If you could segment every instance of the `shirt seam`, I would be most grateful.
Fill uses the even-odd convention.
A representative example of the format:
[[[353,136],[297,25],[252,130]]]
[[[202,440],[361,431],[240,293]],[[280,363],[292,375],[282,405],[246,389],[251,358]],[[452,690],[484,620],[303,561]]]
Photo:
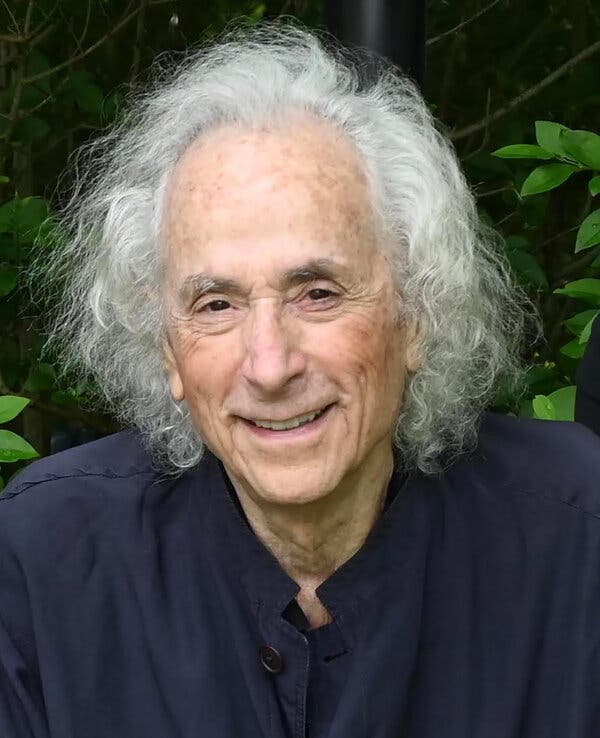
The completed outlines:
[[[597,513],[573,503],[563,499],[559,499],[537,492],[521,488],[513,488],[513,494],[524,495],[538,499],[544,502],[556,505],[564,505],[584,515],[600,521],[600,512]]]
[[[146,474],[147,475],[154,475],[153,471],[145,470],[140,470],[126,474],[122,474],[107,472],[84,472],[72,474],[49,474],[42,479],[29,482],[23,482],[13,491],[8,490],[0,494],[0,503],[11,499],[41,484],[55,481],[71,479],[80,479],[90,477],[99,477],[109,479],[125,479]]]

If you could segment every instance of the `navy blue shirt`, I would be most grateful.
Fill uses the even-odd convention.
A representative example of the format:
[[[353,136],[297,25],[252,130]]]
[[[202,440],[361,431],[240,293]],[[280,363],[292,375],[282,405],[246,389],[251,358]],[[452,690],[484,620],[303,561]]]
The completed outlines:
[[[174,479],[156,472],[136,433],[121,433],[34,463],[0,496],[0,737],[5,738],[588,738],[600,736],[600,438],[577,423],[546,422],[486,414],[477,447],[439,475],[393,473],[385,509],[361,549],[316,590],[319,598],[331,613],[334,621],[311,632],[294,598],[300,589],[253,533],[218,461],[208,453],[197,467]]]

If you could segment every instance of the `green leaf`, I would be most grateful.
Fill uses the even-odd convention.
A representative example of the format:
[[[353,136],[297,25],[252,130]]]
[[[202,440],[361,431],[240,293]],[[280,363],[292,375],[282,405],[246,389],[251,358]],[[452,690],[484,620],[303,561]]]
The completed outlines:
[[[6,423],[13,419],[29,404],[30,400],[27,398],[9,395],[0,396],[0,423]]]
[[[573,131],[566,129],[559,133],[559,139],[561,144],[571,157],[582,164],[596,170],[600,170],[600,136],[589,131],[579,130]]]
[[[510,235],[505,240],[505,245],[507,250],[529,250],[531,246],[530,240],[521,235]]]
[[[551,152],[547,151],[540,146],[523,144],[519,144],[515,145],[509,145],[496,150],[491,155],[499,158],[510,159],[550,159],[554,156]]]
[[[91,83],[77,90],[75,98],[78,105],[82,111],[91,113],[98,116],[102,110],[104,95],[102,91],[98,85]]]
[[[46,56],[34,47],[29,49],[26,68],[27,72],[27,76],[32,76],[49,69],[49,62]],[[50,92],[50,80],[47,78],[34,82],[35,86],[43,90],[47,93]]]
[[[579,337],[588,323],[595,318],[599,311],[591,309],[589,310],[583,311],[562,322],[573,335]]]
[[[41,197],[28,197],[16,201],[15,214],[14,229],[22,242],[33,242],[36,238],[40,228],[46,220],[48,216],[48,210],[46,202]]]
[[[574,416],[576,385],[561,388],[551,393],[547,398],[552,404],[554,411],[556,420],[569,421],[574,421]]]
[[[52,366],[46,363],[39,363],[37,367],[33,367],[25,384],[24,389],[29,392],[40,392],[52,389],[55,383],[56,375]]]
[[[600,311],[596,311],[596,315],[590,318],[590,319],[586,324],[583,329],[579,337],[579,343],[584,345],[588,343],[590,338],[591,332],[592,327],[595,319]]]
[[[255,8],[249,15],[249,19],[251,24],[257,23],[261,21],[267,8],[266,7],[266,3],[259,3]]]
[[[17,281],[17,269],[0,269],[0,298],[8,294],[16,287]]]
[[[10,182],[10,178],[4,175],[0,175],[0,184],[6,184]]]
[[[24,439],[18,435],[8,430],[0,430],[0,462],[11,463],[20,460],[32,459],[40,456],[31,445]]]
[[[104,100],[104,95],[101,89],[93,80],[92,75],[88,72],[83,70],[79,71],[75,70],[70,73],[67,83],[73,92],[74,99],[77,105],[82,111],[90,113],[94,115],[100,115],[102,111]]]
[[[554,294],[559,294],[574,298],[580,299],[595,305],[600,305],[600,279],[589,278],[585,278],[568,283],[562,288],[558,288],[553,291]]]
[[[560,352],[564,355],[570,358],[575,359],[580,359],[583,357],[586,348],[585,345],[579,343],[578,339],[574,339],[560,348]]]
[[[22,143],[34,143],[40,141],[46,137],[50,131],[50,126],[43,120],[34,116],[29,116],[19,121],[15,126],[14,133],[14,139]]]
[[[599,195],[600,191],[600,174],[589,180],[588,186],[591,196]]]
[[[578,170],[577,165],[565,164],[551,164],[538,167],[532,171],[523,183],[520,194],[523,197],[548,191],[558,187],[568,179],[572,173]]]
[[[554,407],[553,403],[548,396],[542,395],[538,395],[533,399],[532,406],[533,404],[534,417],[545,420],[556,420],[556,410]]]
[[[46,203],[41,197],[29,197],[25,198],[16,198],[3,204],[0,208],[0,233],[16,233],[22,242],[33,242],[37,236],[40,228],[48,220],[48,208]]]
[[[586,249],[594,246],[600,243],[600,208],[589,214],[584,220],[579,228],[576,239],[576,244],[575,253],[579,252]]]
[[[563,157],[569,157],[568,153],[564,148],[560,138],[561,131],[571,130],[562,125],[548,121],[536,121],[535,125],[536,137],[537,142],[542,148],[556,156]]]
[[[6,233],[14,230],[15,207],[16,201],[14,200],[10,200],[0,206],[0,233]]]
[[[117,90],[104,97],[102,105],[102,118],[103,122],[109,122],[114,119],[123,106],[123,94],[118,90]]]
[[[534,255],[526,251],[520,250],[508,250],[507,255],[508,259],[520,282],[523,284],[532,286],[539,290],[545,290],[549,289],[549,284],[546,276],[542,268]]]

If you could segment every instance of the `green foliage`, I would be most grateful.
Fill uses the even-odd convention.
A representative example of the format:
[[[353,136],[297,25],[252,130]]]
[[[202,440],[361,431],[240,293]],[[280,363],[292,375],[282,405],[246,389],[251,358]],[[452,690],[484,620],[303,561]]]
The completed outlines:
[[[533,408],[535,413],[535,417],[545,420],[553,420],[574,421],[574,414],[576,386],[569,386],[557,390],[548,395],[536,395],[533,401]]]
[[[35,449],[24,439],[20,436],[13,432],[5,429],[0,429],[0,463],[10,463],[22,460],[30,460],[39,456]],[[4,424],[16,418],[29,403],[30,399],[10,395],[0,396],[0,423]],[[4,480],[0,474],[0,492],[4,486]]]
[[[580,227],[577,234],[575,251],[578,252],[600,244],[600,208],[591,213],[585,218]]]
[[[428,5],[429,34],[426,97],[452,138],[467,174],[489,224],[501,230],[508,259],[519,282],[541,308],[548,344],[527,347],[527,359],[531,362],[522,397],[500,391],[497,410],[563,419],[569,415],[557,392],[574,387],[575,374],[599,308],[597,285],[600,278],[600,211],[594,198],[600,195],[600,137],[591,131],[600,129],[597,56],[574,63],[563,77],[541,87],[539,83],[594,41],[600,33],[600,20],[591,3],[546,2],[471,4],[433,0]],[[10,421],[42,453],[48,452],[48,438],[57,418],[80,419],[80,406],[94,396],[94,387],[60,385],[56,371],[40,353],[42,341],[31,320],[37,309],[30,304],[23,277],[29,266],[34,241],[51,250],[57,236],[49,194],[55,190],[59,176],[73,152],[122,116],[124,97],[131,88],[142,86],[157,55],[182,51],[218,34],[240,14],[249,25],[286,13],[311,26],[323,26],[323,0],[230,0],[127,3],[123,0],[87,4],[74,0],[34,0],[30,3],[10,3],[12,18],[7,15],[0,87],[0,394],[27,396],[40,411],[36,427],[30,410],[26,429],[22,414]],[[101,426],[100,416],[89,414],[84,421]],[[28,13],[30,28],[25,40],[23,34]]]
[[[600,176],[593,171],[600,171],[600,136],[586,130],[572,130],[562,124],[546,121],[537,121],[535,125],[536,138],[538,146],[513,145],[497,149],[492,155],[501,158],[552,158],[559,161],[537,167],[526,176],[521,187],[521,198],[556,189],[565,183],[574,172],[593,172],[588,184],[589,193],[594,196],[600,188]],[[550,394],[536,394],[530,402],[534,416],[545,420],[574,420],[575,384],[557,387]],[[560,354],[568,360],[579,362],[583,356],[591,334],[592,325],[600,313],[600,309],[579,311],[561,323],[576,337],[559,347]],[[528,242],[515,235],[506,239],[507,255],[518,276],[529,275],[529,284],[542,290],[550,288],[549,282],[540,266],[528,252],[522,250]],[[552,293],[600,308],[600,279],[593,276],[587,276],[567,282],[553,289]],[[574,253],[578,253],[600,245],[600,208],[589,213],[578,226],[575,244]],[[521,259],[515,259],[516,254],[521,255]],[[523,253],[531,259],[523,259]],[[510,243],[519,245],[511,248]],[[525,157],[526,152],[532,156]]]
[[[523,183],[520,193],[522,197],[549,191],[559,186],[569,178],[577,169],[576,165],[566,164],[551,164],[542,166],[533,170]]]
[[[499,158],[514,159],[549,159],[553,158],[553,154],[547,151],[540,146],[524,144],[518,145],[511,145],[500,148],[493,152],[493,155]]]

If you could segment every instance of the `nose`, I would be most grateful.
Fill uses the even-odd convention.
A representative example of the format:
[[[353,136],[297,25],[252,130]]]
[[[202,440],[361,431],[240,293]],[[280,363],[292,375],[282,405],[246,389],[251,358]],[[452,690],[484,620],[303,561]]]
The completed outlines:
[[[271,394],[283,389],[292,379],[299,376],[304,372],[306,364],[305,357],[300,347],[298,330],[292,323],[293,318],[284,315],[284,308],[273,299],[257,300],[252,307],[246,320],[244,340],[245,346],[245,355],[242,366],[242,372],[245,379],[257,389]]]

